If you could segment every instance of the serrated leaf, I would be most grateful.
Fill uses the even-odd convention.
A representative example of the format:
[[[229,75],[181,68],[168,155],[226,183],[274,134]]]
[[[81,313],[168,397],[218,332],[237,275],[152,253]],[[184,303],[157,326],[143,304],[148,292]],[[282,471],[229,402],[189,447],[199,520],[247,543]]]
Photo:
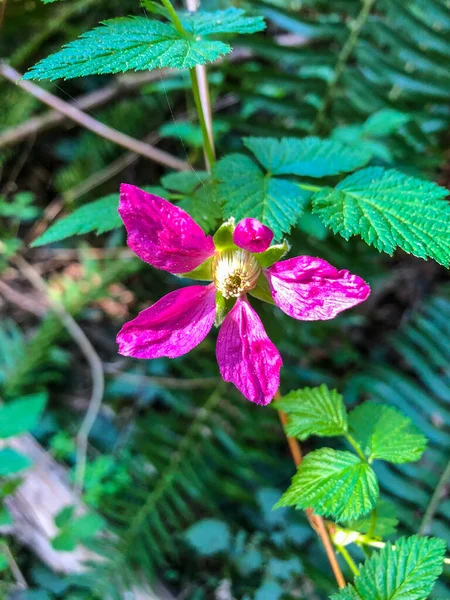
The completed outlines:
[[[27,457],[21,454],[10,448],[4,448],[0,450],[0,477],[8,476],[13,475],[22,471],[28,468],[32,465],[32,461]]]
[[[444,200],[449,191],[433,183],[405,175],[393,169],[385,170],[379,167],[372,167],[354,173],[339,183],[335,189],[327,188],[315,193],[313,197],[313,211],[319,214],[325,224],[348,240],[352,235],[360,235],[366,243],[390,254],[398,247],[420,258],[430,257],[446,267],[450,261],[450,204]]]
[[[182,18],[183,25],[186,30],[196,36],[202,36],[214,34],[251,34],[265,29],[265,23],[262,16],[248,17],[243,9],[239,9],[232,7],[225,10],[221,10],[212,12],[202,11],[198,11]]]
[[[379,552],[372,555],[360,569],[360,574],[355,577],[354,584],[345,588],[332,596],[330,600],[426,600],[431,592],[434,582],[441,573],[446,547],[444,540],[414,535],[408,538],[404,537],[397,540],[395,546],[389,543]]]
[[[369,512],[374,507],[379,495],[378,481],[374,472],[368,463],[362,461],[352,453],[344,451],[337,451],[326,447],[306,455],[293,478],[290,486],[276,506],[288,506],[292,505],[302,509],[310,507],[319,515],[330,516],[338,520],[349,521]]]
[[[216,165],[215,174],[219,182],[217,188],[218,198],[224,208],[224,218],[235,217],[236,221],[246,217],[256,218],[271,228],[278,240],[288,232],[301,213],[307,196],[296,184],[287,180],[273,177],[265,173],[247,156],[240,154],[231,154],[220,160]]]
[[[364,516],[345,524],[346,528],[362,533],[371,533],[371,535],[382,538],[395,533],[398,524],[397,513],[395,505],[388,501],[384,500],[379,500],[369,516]]]
[[[353,148],[334,140],[326,140],[315,137],[296,138],[290,137],[280,139],[260,137],[248,137],[243,139],[244,144],[255,156],[264,168],[274,175],[288,174],[313,177],[322,177],[352,171],[365,165],[371,159],[371,153],[362,148]]]
[[[119,194],[112,194],[90,203],[86,204],[75,210],[69,215],[61,219],[48,228],[48,229],[30,245],[33,247],[37,247],[65,239],[74,235],[81,235],[95,231],[98,235],[114,229],[119,228],[123,225],[122,221],[118,213]]]
[[[101,26],[89,31],[54,54],[44,59],[31,68],[24,76],[25,79],[66,79],[95,74],[117,73],[132,70],[149,70],[165,67],[181,69],[189,68],[210,62],[231,51],[231,46],[220,41],[209,40],[201,36],[216,33],[252,33],[265,28],[262,17],[249,18],[244,16],[244,10],[232,9],[208,13],[199,12],[188,15],[181,20],[187,33],[183,36],[172,24],[142,17],[122,17],[104,21]]]
[[[38,393],[8,402],[0,407],[0,439],[3,439],[21,434],[29,431],[37,425],[47,402],[47,393]]]
[[[285,428],[288,435],[303,440],[312,435],[325,436],[336,436],[343,435],[348,430],[347,415],[342,396],[335,390],[329,390],[325,384],[315,388],[305,388],[291,392],[274,403],[275,408],[284,412],[288,415],[288,421]]]
[[[393,407],[372,401],[366,401],[351,412],[349,416],[349,423],[351,431],[369,460],[379,459],[395,463],[401,463],[419,460],[425,449],[427,441],[424,435],[412,424],[411,420]]]

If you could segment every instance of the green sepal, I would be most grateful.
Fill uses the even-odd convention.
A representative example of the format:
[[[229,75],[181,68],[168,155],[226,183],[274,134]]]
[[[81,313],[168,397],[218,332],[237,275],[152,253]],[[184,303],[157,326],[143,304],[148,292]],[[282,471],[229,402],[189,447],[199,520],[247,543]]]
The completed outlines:
[[[259,276],[258,281],[256,287],[249,292],[250,295],[260,300],[274,305],[275,303],[272,296],[268,282],[264,275],[261,273]]]
[[[212,263],[214,257],[210,257],[195,269],[189,272],[178,274],[179,277],[189,278],[201,281],[212,281],[213,277],[212,272]]]
[[[235,228],[235,219],[232,217],[225,222],[221,225],[214,235],[213,238],[215,246],[218,251],[233,250],[237,249],[237,247],[233,241],[233,235]]]
[[[237,299],[235,298],[226,299],[220,292],[216,292],[216,314],[214,323],[216,327],[219,327],[222,323],[227,315],[235,305]]]
[[[287,241],[283,241],[283,243],[274,245],[270,247],[264,252],[253,255],[262,268],[267,268],[271,266],[285,256],[290,249],[290,246]]]

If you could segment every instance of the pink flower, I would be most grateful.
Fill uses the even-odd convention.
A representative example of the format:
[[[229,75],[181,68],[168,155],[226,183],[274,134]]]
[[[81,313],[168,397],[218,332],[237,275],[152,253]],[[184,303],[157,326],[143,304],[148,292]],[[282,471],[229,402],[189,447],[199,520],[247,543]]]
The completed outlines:
[[[255,219],[244,219],[235,227],[233,219],[223,224],[213,237],[205,235],[201,228],[185,211],[163,199],[128,184],[122,184],[119,211],[128,233],[128,245],[142,260],[162,270],[194,279],[212,281],[209,285],[196,285],[171,292],[123,326],[117,337],[121,355],[147,359],[163,357],[175,358],[187,353],[204,340],[214,323],[222,325],[218,336],[216,354],[223,380],[231,382],[252,402],[265,406],[272,400],[279,386],[282,359],[278,351],[267,335],[260,319],[250,304],[246,294],[274,303],[289,316],[301,320],[330,320],[339,313],[364,301],[370,293],[370,288],[361,278],[344,270],[338,270],[322,259],[304,256],[278,261],[289,249],[286,243],[270,246],[273,236],[272,231]]]

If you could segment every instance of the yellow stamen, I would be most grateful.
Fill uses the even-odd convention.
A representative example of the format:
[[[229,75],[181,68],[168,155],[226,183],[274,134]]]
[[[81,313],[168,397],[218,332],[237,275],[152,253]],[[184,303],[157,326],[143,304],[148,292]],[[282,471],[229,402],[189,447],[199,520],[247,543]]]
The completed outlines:
[[[251,254],[244,250],[233,250],[219,253],[215,258],[213,264],[214,283],[217,289],[225,298],[238,297],[252,289],[256,286],[261,269],[257,261]]]

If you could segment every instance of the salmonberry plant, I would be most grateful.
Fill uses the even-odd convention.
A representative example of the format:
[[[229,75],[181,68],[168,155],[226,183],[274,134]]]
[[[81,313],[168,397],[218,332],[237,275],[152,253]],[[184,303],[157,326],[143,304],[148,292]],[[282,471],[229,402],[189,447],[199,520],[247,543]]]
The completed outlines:
[[[262,411],[278,410],[298,470],[276,506],[302,509],[323,544],[336,582],[333,600],[419,600],[427,598],[444,565],[446,545],[442,539],[422,536],[394,537],[396,521],[394,508],[381,497],[377,465],[418,462],[428,441],[407,416],[389,404],[367,399],[348,412],[342,395],[325,384],[288,391],[283,383],[283,356],[269,337],[257,312],[261,302],[301,322],[330,320],[366,301],[377,285],[377,277],[367,282],[334,252],[333,265],[321,257],[290,254],[290,236],[313,227],[332,230],[330,235],[348,241],[355,236],[363,243],[391,256],[397,250],[450,267],[450,208],[447,189],[418,176],[404,164],[397,170],[380,138],[406,125],[404,115],[388,107],[375,113],[358,128],[338,126],[325,138],[324,131],[334,93],[315,99],[320,118],[301,137],[234,137],[228,154],[216,155],[215,134],[223,135],[212,119],[207,65],[227,68],[235,58],[231,44],[253,34],[263,35],[271,9],[258,14],[258,4],[209,12],[191,4],[177,9],[170,0],[144,1],[146,15],[110,18],[27,70],[24,80],[53,80],[159,69],[189,70],[190,93],[195,105],[204,164],[164,174],[160,181],[144,181],[145,190],[125,182],[119,192],[86,204],[54,223],[32,243],[33,248],[91,232],[101,234],[125,226],[128,246],[143,262],[181,278],[178,287],[123,325],[117,337],[119,354],[143,360],[165,357],[177,359],[199,345],[214,327],[219,327],[216,355],[221,377],[232,384],[253,404],[255,428]],[[302,453],[300,443],[312,437],[332,439],[331,445]],[[349,44],[370,7],[365,0],[350,32]],[[351,554],[364,552],[365,561],[358,565]],[[0,422],[0,438],[12,435]],[[336,87],[338,69],[327,78]],[[174,123],[175,135],[183,134]]]

